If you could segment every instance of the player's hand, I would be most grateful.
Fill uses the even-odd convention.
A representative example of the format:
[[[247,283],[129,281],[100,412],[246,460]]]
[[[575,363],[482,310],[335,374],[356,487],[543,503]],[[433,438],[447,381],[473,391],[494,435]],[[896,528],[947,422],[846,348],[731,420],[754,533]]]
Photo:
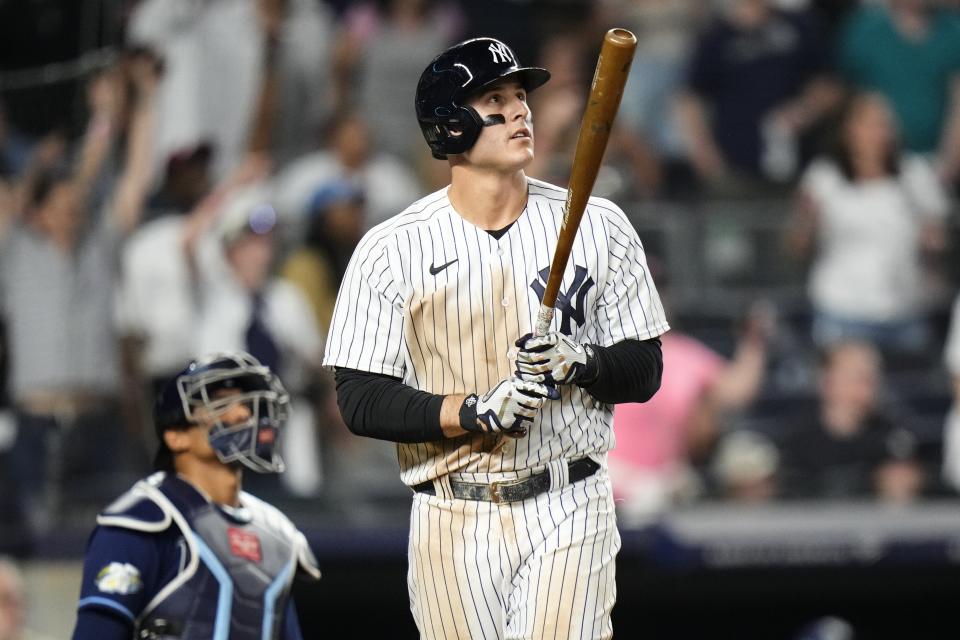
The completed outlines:
[[[488,433],[501,433],[514,437],[522,437],[526,435],[529,426],[546,400],[559,398],[559,394],[555,388],[532,382],[523,381],[516,378],[509,378],[503,380],[482,396],[471,395],[466,398],[460,410],[461,427],[469,432]]]
[[[525,381],[536,382],[549,385],[574,384],[579,382],[592,363],[594,356],[589,346],[580,345],[561,333],[552,332],[542,336],[534,337],[530,334],[523,335],[515,344],[520,350],[517,356],[517,376]]]

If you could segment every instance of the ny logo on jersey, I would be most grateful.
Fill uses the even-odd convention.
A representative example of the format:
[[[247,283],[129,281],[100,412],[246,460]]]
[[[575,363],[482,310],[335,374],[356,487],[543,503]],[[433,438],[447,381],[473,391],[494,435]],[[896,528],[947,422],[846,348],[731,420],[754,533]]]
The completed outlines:
[[[556,308],[561,314],[561,321],[560,332],[568,336],[572,336],[571,319],[576,321],[578,326],[583,326],[585,322],[585,300],[590,289],[595,283],[592,277],[588,277],[586,268],[575,265],[574,278],[566,292],[560,291],[557,297]],[[536,293],[542,304],[545,288],[545,284],[551,270],[547,267],[538,272],[539,278],[531,282],[530,286]]]
[[[494,63],[513,63],[514,60],[510,50],[502,43],[491,43],[488,48],[492,55]]]

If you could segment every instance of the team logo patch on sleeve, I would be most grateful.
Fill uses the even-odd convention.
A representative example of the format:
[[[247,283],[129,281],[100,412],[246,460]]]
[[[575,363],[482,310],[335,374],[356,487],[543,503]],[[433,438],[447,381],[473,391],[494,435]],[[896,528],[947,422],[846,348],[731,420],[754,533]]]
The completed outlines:
[[[247,559],[253,562],[259,563],[262,558],[260,542],[256,534],[236,528],[232,527],[228,529],[228,537],[231,553],[235,556]]]
[[[143,586],[139,570],[134,566],[128,563],[111,562],[100,570],[96,577],[96,586],[102,593],[113,593],[123,595],[128,595],[138,592]]]

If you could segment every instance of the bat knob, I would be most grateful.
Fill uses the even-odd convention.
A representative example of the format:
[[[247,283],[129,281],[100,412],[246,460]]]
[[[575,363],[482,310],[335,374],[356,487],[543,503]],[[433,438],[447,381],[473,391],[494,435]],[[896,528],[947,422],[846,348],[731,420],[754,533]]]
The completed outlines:
[[[634,47],[637,43],[637,37],[630,31],[623,28],[613,28],[608,31],[605,36],[605,40],[610,44],[619,47]]]

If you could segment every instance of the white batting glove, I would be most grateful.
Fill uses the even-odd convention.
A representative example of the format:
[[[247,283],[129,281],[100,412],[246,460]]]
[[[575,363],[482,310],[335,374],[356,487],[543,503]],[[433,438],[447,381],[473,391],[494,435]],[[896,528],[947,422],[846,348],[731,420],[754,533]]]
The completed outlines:
[[[501,433],[514,437],[521,437],[526,435],[528,427],[546,400],[559,398],[559,394],[556,389],[538,383],[522,381],[516,378],[509,378],[503,380],[482,396],[472,394],[466,398],[460,409],[460,419],[461,427],[470,432],[490,433]]]
[[[529,334],[522,337],[516,343],[520,350],[517,356],[517,376],[524,380],[550,385],[571,384],[577,383],[592,363],[594,355],[589,345],[580,345],[561,333],[552,332],[543,336],[533,337]]]

